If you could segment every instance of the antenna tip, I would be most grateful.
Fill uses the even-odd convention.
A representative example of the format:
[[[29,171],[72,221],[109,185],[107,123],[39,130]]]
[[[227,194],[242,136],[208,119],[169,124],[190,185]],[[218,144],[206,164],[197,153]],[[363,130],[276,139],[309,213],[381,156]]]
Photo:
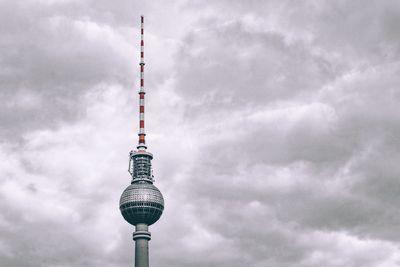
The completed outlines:
[[[144,17],[145,16],[141,15],[141,20],[142,24],[144,21]]]

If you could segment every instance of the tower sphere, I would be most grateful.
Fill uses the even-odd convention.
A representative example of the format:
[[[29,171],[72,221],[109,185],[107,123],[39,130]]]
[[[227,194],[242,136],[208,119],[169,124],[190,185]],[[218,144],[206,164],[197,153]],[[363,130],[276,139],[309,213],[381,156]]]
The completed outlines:
[[[155,223],[160,217],[163,211],[164,207],[164,200],[162,195],[158,188],[152,184],[146,182],[140,181],[130,184],[124,191],[121,196],[120,201],[120,210],[122,215],[126,221],[133,225],[140,223],[151,225]]]

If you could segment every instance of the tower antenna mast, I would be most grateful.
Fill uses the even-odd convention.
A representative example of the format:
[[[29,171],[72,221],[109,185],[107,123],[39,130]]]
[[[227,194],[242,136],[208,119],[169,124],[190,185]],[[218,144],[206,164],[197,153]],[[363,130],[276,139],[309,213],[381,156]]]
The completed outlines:
[[[139,132],[138,137],[139,135],[139,140],[137,148],[139,150],[146,150],[147,147],[145,143],[145,118],[144,114],[145,110],[145,99],[144,78],[144,64],[145,66],[144,57],[144,18],[142,14],[141,19],[141,40],[140,45],[141,49],[140,56],[140,80],[139,101]]]

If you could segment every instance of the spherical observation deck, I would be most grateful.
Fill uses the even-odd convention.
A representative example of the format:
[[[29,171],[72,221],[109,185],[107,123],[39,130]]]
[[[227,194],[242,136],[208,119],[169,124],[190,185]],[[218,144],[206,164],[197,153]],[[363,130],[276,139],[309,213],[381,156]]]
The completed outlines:
[[[164,200],[162,195],[158,188],[152,184],[143,181],[133,183],[126,188],[122,194],[120,200],[120,210],[122,215],[126,221],[133,225],[137,224],[142,223],[149,225],[153,224],[160,218],[164,208]]]

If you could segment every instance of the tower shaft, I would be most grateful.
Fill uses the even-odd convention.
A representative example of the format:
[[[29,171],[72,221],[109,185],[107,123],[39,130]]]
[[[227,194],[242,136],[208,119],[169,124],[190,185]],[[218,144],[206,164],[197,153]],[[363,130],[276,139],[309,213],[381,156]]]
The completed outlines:
[[[133,234],[133,239],[135,242],[135,267],[149,267],[149,248],[148,243],[151,238],[151,234],[148,230],[148,226],[149,225],[140,223],[136,225],[136,230]]]

